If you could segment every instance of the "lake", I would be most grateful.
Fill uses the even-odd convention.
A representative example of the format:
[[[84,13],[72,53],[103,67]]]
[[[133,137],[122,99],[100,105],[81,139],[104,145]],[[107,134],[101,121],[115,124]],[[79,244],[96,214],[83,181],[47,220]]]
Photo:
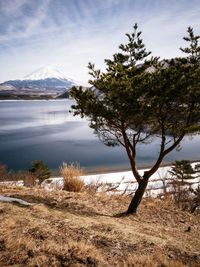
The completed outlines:
[[[51,100],[47,101],[35,100],[36,101],[0,101],[0,162],[4,163],[10,168],[14,170],[20,170],[29,168],[33,160],[42,160],[53,170],[58,170],[59,166],[64,162],[79,162],[82,167],[90,170],[99,169],[114,169],[116,170],[129,168],[128,160],[125,152],[122,147],[111,148],[106,146],[100,142],[96,135],[93,134],[93,130],[89,128],[87,120],[79,117],[74,117],[69,111],[73,100]],[[182,148],[180,152],[174,151],[165,159],[164,163],[169,163],[176,159],[186,159],[195,160],[200,159],[199,151],[200,145],[200,136],[191,137],[186,137],[182,143]],[[148,166],[153,163],[158,152],[158,141],[156,138],[150,145],[139,145],[137,160],[139,166]]]

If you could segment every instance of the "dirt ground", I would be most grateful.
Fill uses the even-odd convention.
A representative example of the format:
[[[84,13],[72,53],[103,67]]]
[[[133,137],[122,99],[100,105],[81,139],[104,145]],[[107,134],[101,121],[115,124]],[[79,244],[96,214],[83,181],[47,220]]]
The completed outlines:
[[[0,266],[123,266],[144,266],[149,267],[158,266],[163,267],[200,266],[200,214],[182,211],[175,206],[171,198],[157,199],[148,198],[143,200],[137,215],[125,217],[118,215],[126,210],[130,201],[130,197],[124,196],[109,196],[105,194],[72,193],[63,191],[48,192],[38,188],[18,188],[0,187],[0,195],[16,197],[32,203],[32,206],[21,206],[16,203],[8,203],[0,202]]]

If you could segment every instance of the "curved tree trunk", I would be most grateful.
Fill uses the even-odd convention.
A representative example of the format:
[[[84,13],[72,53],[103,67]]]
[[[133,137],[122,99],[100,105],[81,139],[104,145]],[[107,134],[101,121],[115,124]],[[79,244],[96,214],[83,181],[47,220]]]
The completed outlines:
[[[135,214],[140,203],[145,192],[148,182],[148,180],[146,179],[144,180],[142,180],[139,184],[137,189],[133,197],[126,213],[129,214]]]
[[[152,168],[144,173],[143,177],[140,176],[136,167],[135,156],[136,158],[136,152],[135,148],[136,142],[132,145],[129,140],[127,136],[126,132],[124,128],[122,128],[122,132],[124,140],[124,143],[127,153],[131,166],[133,174],[138,184],[138,187],[132,199],[127,211],[126,210],[126,214],[135,214],[145,192],[148,182],[149,178],[157,171],[164,157],[174,149],[176,148],[183,138],[185,134],[186,133],[182,133],[179,137],[170,147],[165,150],[165,146],[166,138],[164,126],[162,124],[162,138],[160,150],[158,158],[156,162]]]

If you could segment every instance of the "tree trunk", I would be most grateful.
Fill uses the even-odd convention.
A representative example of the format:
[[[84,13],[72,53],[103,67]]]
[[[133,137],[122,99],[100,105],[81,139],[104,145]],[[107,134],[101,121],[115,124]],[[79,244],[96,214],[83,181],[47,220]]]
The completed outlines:
[[[144,194],[148,183],[148,179],[145,179],[140,182],[138,187],[133,197],[126,213],[129,214],[135,214],[140,203]]]

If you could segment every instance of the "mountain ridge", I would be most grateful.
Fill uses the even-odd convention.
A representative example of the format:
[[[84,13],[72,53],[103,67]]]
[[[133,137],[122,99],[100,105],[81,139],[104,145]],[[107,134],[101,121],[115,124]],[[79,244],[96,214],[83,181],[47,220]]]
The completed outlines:
[[[78,83],[72,79],[67,77],[64,73],[58,70],[51,67],[44,67],[38,69],[27,75],[22,79],[9,80],[4,82],[0,84],[1,88],[3,86],[12,86],[17,89],[29,89],[38,90],[36,89],[45,90],[55,90],[62,91],[67,90],[73,86],[74,86],[78,85]]]
[[[27,75],[22,79],[9,80],[2,83],[0,83],[0,98],[9,99],[13,97],[17,97],[25,99],[34,97],[34,99],[42,96],[43,97],[54,98],[63,93],[68,92],[71,87],[80,85],[81,84],[72,79],[67,77],[64,73],[58,70],[51,67],[44,67],[36,70]]]

